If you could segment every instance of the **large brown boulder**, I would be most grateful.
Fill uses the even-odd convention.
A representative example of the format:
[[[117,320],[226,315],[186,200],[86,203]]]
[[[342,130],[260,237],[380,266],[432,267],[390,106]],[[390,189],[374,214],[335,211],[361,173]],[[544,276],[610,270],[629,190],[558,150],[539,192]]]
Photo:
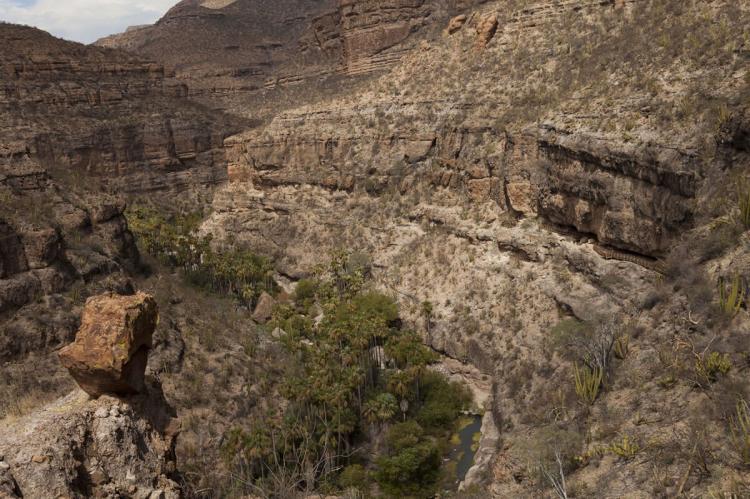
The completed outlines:
[[[155,300],[150,296],[142,293],[130,296],[120,296],[112,293],[93,297],[87,300],[82,318],[82,322],[74,343],[62,349],[59,353],[60,360],[83,390],[93,397],[98,397],[106,393],[126,395],[142,391],[148,352],[152,345],[152,336],[158,321],[158,310]]]
[[[263,292],[260,297],[252,315],[253,320],[261,324],[264,324],[270,320],[273,314],[273,310],[276,304],[276,301],[269,293]]]
[[[476,48],[483,49],[487,47],[487,46],[494,37],[498,29],[499,24],[497,16],[494,14],[488,14],[480,19],[476,29],[477,35]]]

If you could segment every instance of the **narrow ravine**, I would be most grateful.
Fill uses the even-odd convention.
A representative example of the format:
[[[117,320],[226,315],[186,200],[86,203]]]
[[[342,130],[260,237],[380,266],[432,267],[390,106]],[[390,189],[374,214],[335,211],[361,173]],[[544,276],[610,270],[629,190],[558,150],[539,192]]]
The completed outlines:
[[[442,361],[433,368],[444,374],[453,381],[458,381],[470,389],[474,397],[474,410],[466,414],[452,439],[452,447],[445,464],[448,474],[455,476],[454,490],[462,490],[473,485],[479,485],[496,452],[499,435],[491,410],[492,404],[491,378],[472,365],[463,363],[455,359],[442,355]]]

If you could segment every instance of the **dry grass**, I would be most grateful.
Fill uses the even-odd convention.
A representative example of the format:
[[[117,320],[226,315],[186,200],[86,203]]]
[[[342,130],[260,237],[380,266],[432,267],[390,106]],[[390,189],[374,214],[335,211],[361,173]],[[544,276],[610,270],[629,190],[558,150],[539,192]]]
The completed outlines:
[[[0,409],[0,426],[9,425],[55,399],[55,397],[47,393],[36,392],[32,393],[20,394],[15,390],[13,390],[7,388],[0,388],[0,399],[3,400],[3,405]]]

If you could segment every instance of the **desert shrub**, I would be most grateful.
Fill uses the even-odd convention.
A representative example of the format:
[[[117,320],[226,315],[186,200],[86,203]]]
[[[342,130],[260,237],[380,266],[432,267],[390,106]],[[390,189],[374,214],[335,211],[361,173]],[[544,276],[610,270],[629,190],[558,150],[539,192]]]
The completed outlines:
[[[393,425],[386,434],[386,442],[389,452],[396,452],[402,449],[416,445],[421,440],[424,435],[424,431],[417,421],[410,420]]]
[[[307,306],[313,302],[317,288],[315,281],[310,279],[303,279],[298,282],[294,292],[294,297],[295,303],[299,306]]]
[[[640,452],[641,448],[638,441],[628,435],[623,435],[620,439],[612,443],[608,448],[611,453],[625,460],[631,460]]]
[[[347,270],[352,273],[356,272],[360,272],[363,276],[368,277],[372,270],[372,259],[368,254],[361,252],[353,252],[348,257],[346,264]]]
[[[394,362],[396,367],[401,370],[408,369],[410,365],[426,365],[434,362],[438,360],[438,355],[426,348],[420,339],[415,333],[408,331],[407,334],[394,334],[385,342],[385,354]],[[427,379],[420,380],[421,383],[430,382],[431,378],[431,373],[425,373],[423,377]],[[413,373],[415,374],[422,375],[422,373]]]
[[[555,344],[563,346],[566,342],[568,338],[582,334],[587,327],[585,323],[575,318],[565,318],[560,321],[552,328],[550,332],[552,340]]]
[[[731,370],[732,364],[728,354],[721,354],[718,352],[714,351],[707,354],[699,355],[695,363],[695,372],[699,379],[705,382],[715,382],[719,375],[725,375]]]
[[[387,323],[391,323],[397,320],[399,316],[398,306],[394,300],[390,297],[381,293],[374,291],[369,291],[359,294],[354,298],[353,303],[359,312],[371,317],[380,317]]]
[[[735,275],[732,279],[728,281],[723,277],[719,278],[718,285],[718,294],[719,306],[724,313],[730,316],[735,316],[741,309],[744,303],[745,297],[745,285],[744,280],[739,275]]]
[[[703,263],[712,260],[721,256],[730,248],[737,244],[739,233],[738,229],[739,225],[735,223],[729,223],[725,221],[723,222],[716,222],[711,228],[705,239],[703,239],[698,247],[698,263]]]
[[[744,399],[740,399],[736,405],[735,415],[730,419],[730,426],[733,444],[743,464],[750,465],[750,407]]]
[[[338,478],[339,485],[344,489],[348,489],[352,488],[361,490],[365,488],[368,481],[368,474],[364,467],[360,464],[352,464],[344,468]]]
[[[588,368],[590,373],[601,371],[604,383],[608,377],[610,372],[612,352],[616,341],[621,335],[618,319],[610,318],[588,322],[582,322],[575,319],[567,319],[557,324],[551,331],[554,344],[565,353],[567,357],[577,362],[582,362]]]
[[[629,352],[630,336],[626,335],[622,335],[617,337],[614,347],[614,353],[617,358],[623,361],[627,356]]]
[[[737,187],[738,194],[739,221],[745,229],[750,228],[750,182],[748,179],[739,180]]]
[[[583,438],[581,434],[574,430],[553,425],[538,429],[531,437],[518,442],[519,457],[525,464],[529,475],[536,476],[539,486],[551,486],[559,497],[565,497],[565,476],[571,473],[578,467],[583,446]]]
[[[604,375],[604,371],[600,368],[592,368],[585,366],[580,369],[576,363],[574,366],[574,373],[575,391],[582,403],[588,405],[592,405],[596,400],[600,392],[602,386]]]

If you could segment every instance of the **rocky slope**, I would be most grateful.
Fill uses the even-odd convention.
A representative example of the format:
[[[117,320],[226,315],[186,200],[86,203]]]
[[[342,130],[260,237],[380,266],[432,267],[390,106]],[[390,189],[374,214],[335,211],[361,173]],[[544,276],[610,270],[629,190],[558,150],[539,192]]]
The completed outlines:
[[[92,401],[83,391],[75,391],[29,416],[6,425],[0,433],[0,441],[4,457],[0,462],[0,487],[0,496],[9,498],[24,497],[132,497],[136,498],[163,497],[177,498],[181,495],[178,486],[170,477],[175,472],[174,451],[174,430],[168,427],[169,419],[164,405],[160,406],[146,397],[125,401],[107,395]]]
[[[76,336],[76,341],[59,355],[83,390],[76,390],[29,416],[14,420],[5,419],[0,435],[0,491],[3,497],[125,497],[142,498],[163,497],[178,498],[182,492],[176,482],[174,445],[179,425],[158,384],[144,382],[144,373],[152,335],[158,319],[158,309],[152,297],[142,294],[127,296],[107,294],[89,299],[86,304],[82,326]]]
[[[191,97],[248,117],[268,113],[282,102],[286,105],[309,99],[316,93],[336,92],[342,76],[362,75],[387,69],[413,48],[422,36],[418,32],[430,33],[450,15],[482,0],[408,0],[368,1],[328,0],[320,2],[288,0],[274,2],[247,0],[212,2],[200,0],[183,0],[153,26],[138,27],[97,41],[99,46],[123,48],[159,61],[174,69],[178,77],[189,84]],[[268,103],[267,90],[300,86],[313,88],[306,91],[293,88],[280,95],[272,92]]]
[[[0,157],[0,196],[4,197],[0,245],[0,359],[9,414],[25,414],[24,392],[57,394],[71,386],[49,353],[72,340],[82,296],[96,290],[130,291],[126,270],[138,261],[118,200],[70,187],[85,184],[147,193],[169,187],[192,194],[202,185],[220,184],[202,232],[213,235],[216,247],[245,246],[274,259],[282,283],[304,277],[333,250],[343,247],[370,261],[379,286],[399,299],[404,319],[436,350],[471,366],[471,379],[492,380],[485,418],[487,431],[480,452],[483,465],[469,474],[481,497],[553,497],[549,482],[539,478],[539,466],[556,451],[564,455],[570,497],[740,497],[750,489],[736,435],[738,400],[749,400],[747,347],[750,331],[746,305],[727,315],[717,305],[724,283],[736,277],[744,288],[750,262],[747,228],[738,222],[742,179],[750,165],[749,3],[743,1],[614,0],[520,1],[266,2],[193,0],[181,2],[157,23],[99,42],[141,54],[67,44],[26,28],[0,25],[5,37],[1,128],[6,137]],[[225,300],[201,295],[164,269],[137,284],[155,293],[163,311],[147,373],[161,381],[186,422],[176,454],[194,483],[208,488],[221,477],[219,449],[232,424],[246,424],[273,409],[278,342]],[[583,320],[598,332],[616,331],[620,343],[603,390],[591,404],[578,398],[573,374],[588,358],[559,339]],[[190,102],[189,96],[238,115],[274,118],[256,129]],[[140,60],[145,55],[169,66],[191,86],[188,91],[157,65]],[[83,419],[72,421],[76,428],[92,426],[91,407],[82,402]],[[195,210],[194,196],[163,196]],[[0,468],[0,487],[17,488]],[[224,140],[228,130],[247,130]]]
[[[226,178],[220,145],[235,123],[187,100],[185,86],[171,78],[161,66],[115,50],[87,47],[55,38],[37,29],[0,23],[0,112],[0,365],[3,414],[23,412],[39,394],[57,394],[70,385],[49,353],[71,341],[76,327],[78,308],[87,295],[105,290],[126,291],[132,288],[128,277],[138,264],[138,252],[124,216],[124,193],[166,192],[158,197],[171,204],[209,195],[213,186]]]
[[[692,345],[693,352],[724,351],[737,363],[730,380],[743,376],[742,353],[725,342],[747,335],[747,315],[743,311],[721,335],[714,331],[715,278],[745,271],[746,236],[733,235],[720,250],[711,249],[717,217],[733,213],[734,180],[748,165],[747,142],[749,81],[747,35],[747,2],[575,1],[563,2],[493,2],[455,22],[443,38],[421,46],[365,91],[283,113],[268,126],[227,139],[230,183],[214,196],[214,212],[203,227],[220,242],[244,244],[275,257],[281,272],[295,280],[307,274],[328,250],[343,247],[370,254],[380,284],[398,297],[410,320],[434,348],[475,365],[495,380],[493,411],[504,441],[485,480],[495,497],[530,496],[538,485],[528,459],[530,440],[557,426],[585,435],[585,452],[605,448],[624,435],[640,441],[639,459],[602,453],[606,467],[585,458],[573,481],[581,496],[617,497],[638,489],[633,497],[724,490],[736,475],[733,458],[718,451],[731,446],[727,423],[733,409],[709,417],[705,392],[688,380],[665,393],[656,378],[663,373],[656,354],[664,345]],[[567,319],[601,322],[601,316],[614,317],[634,344],[614,384],[592,410],[581,409],[574,399],[571,364],[554,347],[550,332]],[[660,460],[651,474],[642,464],[670,446],[685,447],[685,431],[704,417],[712,470],[725,478],[707,481],[690,466]],[[675,265],[691,265],[706,277],[686,283],[688,271]],[[675,286],[671,293],[660,287],[665,271]],[[745,392],[720,388],[730,399]],[[688,316],[692,335],[681,337]],[[430,317],[423,314],[426,300],[433,305]],[[614,468],[617,458],[628,464]]]

